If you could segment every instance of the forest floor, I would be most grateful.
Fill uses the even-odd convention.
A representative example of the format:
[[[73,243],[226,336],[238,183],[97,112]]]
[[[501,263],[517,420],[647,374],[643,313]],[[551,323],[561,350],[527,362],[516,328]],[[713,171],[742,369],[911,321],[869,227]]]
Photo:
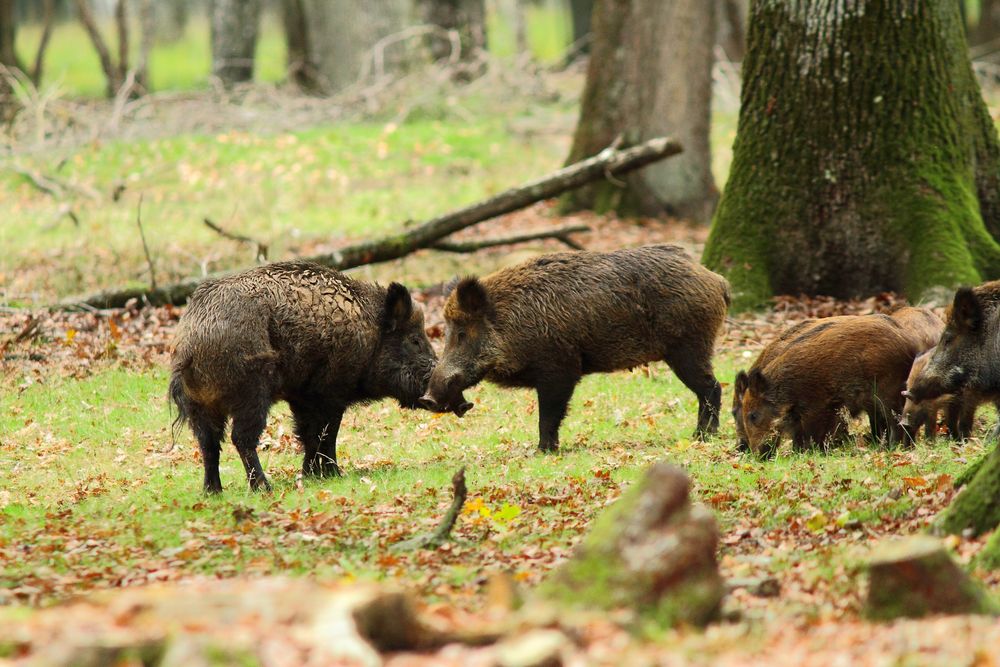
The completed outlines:
[[[43,192],[20,173],[0,174],[0,196],[8,205],[0,229],[0,447],[0,657],[31,660],[55,643],[150,631],[108,597],[83,598],[96,592],[167,584],[165,595],[200,600],[232,579],[261,594],[258,605],[279,598],[294,606],[304,578],[321,588],[353,582],[390,582],[414,593],[427,613],[455,623],[490,617],[490,581],[504,572],[527,591],[570,554],[591,521],[655,460],[682,466],[693,478],[695,499],[714,510],[721,531],[720,568],[727,580],[775,579],[769,596],[738,586],[725,599],[725,622],[700,632],[688,628],[638,639],[600,621],[576,629],[574,659],[607,664],[744,664],[981,664],[1000,651],[1000,626],[989,620],[960,617],[873,625],[861,620],[864,554],[879,539],[920,532],[954,495],[952,479],[988,447],[980,440],[995,415],[983,414],[975,437],[964,443],[920,441],[911,449],[888,450],[865,443],[859,423],[852,444],[824,453],[782,453],[764,462],[737,453],[729,405],[732,378],[782,329],[802,317],[881,311],[900,302],[891,294],[856,302],[782,297],[766,311],[732,316],[720,341],[716,369],[724,387],[722,431],[705,442],[691,439],[697,403],[664,364],[584,379],[574,397],[558,455],[537,454],[534,395],[483,385],[466,394],[477,406],[462,419],[399,409],[389,402],[354,408],[346,416],[337,451],[345,476],[323,481],[299,479],[300,455],[286,408],[276,406],[262,442],[262,461],[275,486],[273,495],[251,494],[232,447],[223,448],[221,497],[204,497],[198,449],[186,429],[172,437],[166,387],[170,339],[182,308],[137,308],[108,312],[52,312],[42,306],[72,294],[150,278],[135,219],[139,208],[159,281],[253,263],[253,250],[217,236],[201,223],[203,217],[268,242],[272,259],[326,250],[477,199],[557,167],[565,155],[574,102],[564,94],[539,103],[463,120],[465,111],[395,124],[384,120],[270,133],[239,131],[97,143],[22,154],[17,166],[64,182],[60,195]],[[468,230],[466,237],[485,237],[582,221],[594,230],[575,239],[597,250],[668,240],[699,256],[708,230],[677,221],[625,221],[588,214],[562,217],[550,201]],[[429,335],[441,344],[440,283],[457,274],[480,273],[560,247],[548,240],[461,257],[427,250],[393,263],[357,270],[359,278],[407,281],[427,310]],[[306,642],[260,610],[240,623],[239,637],[264,664],[300,664]],[[451,501],[450,476],[466,465],[469,495],[450,542],[432,551],[395,552],[391,546],[435,525]],[[492,664],[492,650],[452,647],[438,653],[392,657],[393,664]],[[984,538],[949,540],[954,555],[995,591],[1000,575],[971,567]],[[715,125],[723,143],[734,126],[731,116]],[[219,630],[207,617],[191,624],[194,632]],[[463,98],[458,106],[480,110],[484,102]]]

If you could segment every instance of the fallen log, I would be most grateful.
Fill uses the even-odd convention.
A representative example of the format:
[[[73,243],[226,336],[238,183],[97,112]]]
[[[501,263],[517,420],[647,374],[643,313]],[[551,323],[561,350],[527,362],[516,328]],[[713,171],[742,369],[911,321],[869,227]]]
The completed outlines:
[[[395,235],[347,246],[329,253],[300,258],[340,270],[397,259],[420,249],[428,248],[451,234],[489,219],[519,210],[536,202],[551,198],[599,179],[622,175],[679,153],[683,150],[679,142],[661,136],[627,149],[609,147],[594,156],[563,168],[547,176],[506,191],[486,200],[443,215]],[[154,305],[183,304],[195,289],[207,279],[224,276],[232,272],[221,272],[198,278],[193,278],[153,289],[147,286],[108,290],[80,298],[65,299],[58,305],[62,307],[119,308],[134,299]]]

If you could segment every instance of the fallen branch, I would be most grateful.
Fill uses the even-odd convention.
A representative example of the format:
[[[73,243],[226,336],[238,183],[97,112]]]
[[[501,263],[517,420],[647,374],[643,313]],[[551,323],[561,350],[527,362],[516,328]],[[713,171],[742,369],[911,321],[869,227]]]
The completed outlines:
[[[347,246],[329,253],[300,259],[340,270],[397,259],[420,249],[428,248],[451,234],[489,219],[519,210],[536,202],[551,198],[607,176],[619,176],[679,153],[683,150],[679,143],[668,138],[659,137],[627,149],[608,148],[594,156],[563,168],[545,177],[506,191],[486,200],[454,211],[392,236]],[[225,276],[231,271],[186,280],[154,289],[140,287],[110,290],[61,302],[62,307],[82,307],[111,308],[122,307],[134,298],[151,304],[182,304],[204,280]]]
[[[20,175],[38,190],[59,200],[66,196],[67,191],[72,191],[80,195],[99,200],[101,195],[89,187],[68,182],[16,165],[12,165],[11,170]]]
[[[552,238],[560,241],[569,247],[578,250],[583,250],[582,246],[570,238],[570,234],[591,231],[590,227],[585,225],[569,225],[545,231],[494,238],[477,241],[459,242],[440,241],[430,246],[434,250],[456,253],[472,253],[483,249],[532,241]]]
[[[467,489],[465,479],[465,466],[462,466],[455,474],[452,479],[453,491],[453,498],[452,503],[436,530],[432,533],[423,534],[396,544],[393,549],[399,551],[413,550],[424,548],[434,548],[445,542],[449,537],[467,497]]]
[[[203,223],[212,230],[224,238],[242,243],[249,244],[255,246],[256,257],[256,261],[261,262],[266,262],[269,249],[269,245],[250,237],[237,233],[229,232],[207,217],[203,219]]]
[[[3,353],[12,346],[19,344],[24,341],[35,338],[40,332],[41,320],[32,315],[24,325],[19,333],[0,344],[0,353]]]

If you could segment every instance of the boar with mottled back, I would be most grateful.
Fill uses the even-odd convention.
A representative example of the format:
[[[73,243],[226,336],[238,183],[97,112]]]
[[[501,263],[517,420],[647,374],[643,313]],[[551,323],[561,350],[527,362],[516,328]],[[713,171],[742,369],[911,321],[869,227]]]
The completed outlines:
[[[742,402],[742,416],[750,450],[759,455],[773,455],[783,434],[790,434],[797,449],[825,443],[839,434],[844,409],[854,417],[864,411],[868,414],[873,438],[885,438],[891,443],[903,436],[898,419],[903,407],[902,392],[918,346],[896,321],[884,315],[827,317],[793,339],[784,351],[763,368],[756,368],[747,374]]]
[[[970,405],[1000,398],[1000,323],[1000,281],[990,281],[974,288],[964,287],[957,290],[947,316],[946,326],[939,343],[923,370],[908,387],[907,397],[914,402],[922,402],[948,395],[960,395],[965,403],[967,416]],[[956,437],[964,437],[972,427],[972,417],[968,416]],[[1000,432],[999,423],[989,437],[994,439]]]
[[[726,315],[730,298],[727,280],[692,261],[679,246],[659,245],[606,253],[590,252],[560,253],[543,256],[481,278],[467,278],[459,282],[445,303],[446,339],[442,356],[430,379],[426,405],[441,410],[452,410],[462,403],[461,391],[485,379],[502,386],[535,388],[539,404],[539,449],[554,452],[558,447],[558,430],[576,385],[583,375],[625,369],[663,359],[699,400],[697,435],[717,431],[721,389],[712,369],[714,345]]]
[[[222,490],[219,472],[220,445],[228,418],[232,419],[232,437],[252,489],[271,489],[255,451],[271,405],[280,400],[287,401],[294,417],[296,433],[304,446],[303,473],[313,475],[339,474],[336,458],[336,439],[344,410],[351,404],[391,397],[407,408],[417,407],[436,359],[424,330],[422,310],[413,304],[406,288],[395,282],[386,287],[357,281],[328,268],[305,262],[274,263],[203,284],[195,291],[177,329],[169,392],[178,409],[178,423],[189,421],[203,455],[205,491],[214,493]]]

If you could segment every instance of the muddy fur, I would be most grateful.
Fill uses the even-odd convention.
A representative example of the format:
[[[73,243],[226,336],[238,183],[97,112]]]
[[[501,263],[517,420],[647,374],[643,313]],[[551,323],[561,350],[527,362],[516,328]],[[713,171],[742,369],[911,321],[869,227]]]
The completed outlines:
[[[903,408],[903,389],[918,348],[916,341],[893,319],[884,315],[826,317],[793,337],[784,350],[763,367],[752,368],[743,381],[742,414],[748,445],[758,455],[773,455],[782,435],[789,435],[797,449],[824,444],[844,435],[843,411],[855,417],[864,411],[868,414],[873,438],[894,442],[904,436],[898,420]]]
[[[244,465],[251,488],[270,488],[255,451],[271,405],[281,399],[289,403],[304,450],[303,471],[308,474],[339,474],[336,462],[336,437],[344,410],[351,404],[393,396],[405,407],[416,407],[436,358],[424,331],[422,311],[413,304],[406,288],[394,282],[387,288],[354,280],[331,269],[310,263],[288,262],[267,265],[201,285],[194,294],[176,332],[169,393],[179,412],[178,422],[189,422],[201,448],[205,467],[204,488],[211,493],[221,491],[218,467],[221,443],[227,420],[232,419],[232,439]]]
[[[445,303],[446,343],[442,357],[431,378],[428,395],[444,410],[460,401],[460,391],[485,379],[502,386],[535,388],[539,399],[539,448],[546,452],[558,449],[558,429],[575,387],[583,375],[625,369],[663,359],[699,400],[697,435],[717,431],[721,389],[712,369],[712,354],[729,306],[729,287],[725,279],[695,263],[681,248],[665,244],[606,253],[584,252],[549,254],[480,278],[467,278],[460,281]]]

